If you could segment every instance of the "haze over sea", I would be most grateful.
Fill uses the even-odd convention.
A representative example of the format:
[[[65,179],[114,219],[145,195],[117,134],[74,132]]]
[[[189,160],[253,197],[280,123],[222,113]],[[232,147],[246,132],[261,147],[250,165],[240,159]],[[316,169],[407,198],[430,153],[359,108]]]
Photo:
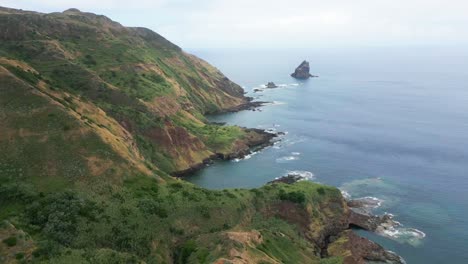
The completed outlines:
[[[402,225],[382,236],[361,231],[359,232],[402,256],[409,264],[430,263],[468,263],[468,200],[466,196],[468,188],[468,51],[454,48],[371,48],[373,49],[269,51],[201,50],[190,51],[216,66],[231,79],[244,87],[248,94],[258,100],[274,102],[258,111],[247,111],[210,117],[212,121],[287,132],[275,145],[241,160],[216,163],[187,179],[198,185],[213,189],[258,187],[291,171],[309,176],[314,181],[338,187],[353,197],[375,197],[383,202],[373,213],[391,212]],[[295,80],[288,75],[306,58],[311,64],[311,73],[321,76],[305,81]],[[279,84],[279,88],[253,92],[269,81]]]

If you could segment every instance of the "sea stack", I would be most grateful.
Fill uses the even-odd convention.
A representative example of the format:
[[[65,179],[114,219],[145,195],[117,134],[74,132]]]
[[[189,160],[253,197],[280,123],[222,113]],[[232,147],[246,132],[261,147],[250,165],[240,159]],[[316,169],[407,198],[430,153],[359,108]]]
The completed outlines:
[[[266,88],[277,88],[278,86],[273,82],[268,82],[266,86]]]
[[[311,77],[319,77],[310,74],[310,69],[309,62],[304,60],[295,70],[295,72],[290,75],[293,77],[299,79],[307,79]]]

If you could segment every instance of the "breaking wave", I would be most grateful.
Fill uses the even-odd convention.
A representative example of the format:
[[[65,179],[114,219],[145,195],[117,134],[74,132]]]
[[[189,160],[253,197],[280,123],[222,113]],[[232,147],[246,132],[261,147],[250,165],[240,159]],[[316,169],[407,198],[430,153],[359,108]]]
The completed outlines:
[[[297,160],[299,160],[299,157],[297,156],[285,156],[283,157],[278,158],[277,157],[276,162],[281,163]]]
[[[312,172],[308,171],[294,170],[292,171],[288,171],[286,175],[284,176],[289,176],[293,175],[295,176],[299,176],[305,180],[311,180],[315,178],[315,176]]]
[[[259,153],[259,151],[255,152],[251,152],[250,154],[246,155],[242,158],[236,158],[231,161],[233,162],[239,162],[243,160],[247,160],[251,158],[255,155]]]
[[[376,229],[376,233],[378,234],[396,241],[400,243],[406,243],[416,247],[420,245],[422,241],[426,236],[424,232],[415,228],[408,228],[403,226],[400,222],[393,220],[393,215],[389,214],[391,216],[390,220],[382,224]]]
[[[381,207],[385,202],[385,208],[392,202],[372,196],[368,195],[371,189],[373,193],[379,193],[384,194],[390,192],[398,192],[397,187],[388,183],[381,178],[377,177],[352,181],[341,186],[340,190],[344,198],[348,201],[348,205],[354,204],[354,209],[369,214],[375,209]],[[380,224],[375,231],[376,234],[383,236],[403,244],[408,244],[416,247],[422,244],[423,239],[427,236],[424,232],[415,228],[406,227],[401,223],[395,220],[393,215],[389,213],[384,213],[389,219]],[[360,197],[354,199],[355,195],[363,195]]]

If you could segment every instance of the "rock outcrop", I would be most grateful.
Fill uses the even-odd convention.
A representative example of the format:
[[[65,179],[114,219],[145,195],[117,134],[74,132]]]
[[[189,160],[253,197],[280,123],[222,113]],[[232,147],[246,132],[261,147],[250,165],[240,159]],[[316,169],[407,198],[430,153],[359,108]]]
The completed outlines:
[[[273,82],[268,82],[266,86],[266,88],[277,88],[278,86]]]
[[[353,232],[352,228],[360,228],[369,231],[379,233],[388,226],[392,226],[394,222],[391,215],[376,216],[366,212],[366,201],[354,200],[347,201],[341,196],[332,203],[337,207],[341,207],[344,213],[335,215],[332,221],[327,224],[325,229],[315,234],[319,236],[309,236],[321,249],[321,255],[326,257],[339,256],[344,256],[343,263],[348,264],[363,264],[372,261],[384,263],[401,264],[405,263],[401,257],[394,253],[387,250],[378,244]],[[310,227],[307,223],[307,214],[303,213],[299,210],[293,212],[282,207],[278,216],[290,222],[297,224],[293,217],[298,215],[302,216],[300,221],[305,221],[303,232],[307,235]],[[306,179],[305,177],[293,174],[288,175],[278,178],[267,184],[295,184]]]
[[[385,250],[383,247],[365,238],[359,236],[350,230],[346,230],[338,236],[331,238],[327,250],[327,254],[330,256],[345,256],[343,260],[343,264],[362,264],[370,262],[401,264],[405,263],[400,256],[390,251]]]
[[[293,77],[299,79],[307,79],[311,77],[318,77],[311,74],[310,73],[310,69],[309,62],[307,61],[303,61],[295,70],[295,72],[290,75]]]
[[[273,139],[281,134],[279,133],[269,133],[264,130],[260,129],[250,128],[244,128],[245,134],[244,138],[236,141],[233,148],[226,152],[220,151],[213,154],[209,157],[205,159],[201,162],[195,164],[191,166],[187,169],[177,171],[172,173],[173,176],[178,177],[184,177],[188,176],[210,164],[215,160],[226,160],[241,159],[255,151],[271,145],[273,144]]]

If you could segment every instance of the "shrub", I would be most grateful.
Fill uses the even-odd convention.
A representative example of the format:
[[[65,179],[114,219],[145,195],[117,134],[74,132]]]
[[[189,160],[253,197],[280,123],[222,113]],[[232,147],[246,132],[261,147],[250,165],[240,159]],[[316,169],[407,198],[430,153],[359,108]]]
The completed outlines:
[[[9,202],[7,201],[13,202],[22,201],[27,203],[33,201],[37,195],[33,188],[29,185],[24,184],[20,183],[8,183],[4,184],[0,184],[0,203],[3,202]]]
[[[183,264],[188,263],[188,259],[197,249],[196,241],[190,240],[186,242],[181,246],[177,248],[174,254],[174,263],[177,264]]]
[[[89,220],[95,220],[97,209],[96,205],[79,197],[74,192],[63,192],[49,195],[29,206],[27,210],[27,214],[30,220],[30,223],[39,227],[43,231],[52,239],[64,245],[70,245],[76,236],[77,230],[77,225],[79,218],[85,218]]]
[[[21,252],[19,254],[18,252],[15,256],[15,257],[17,260],[21,260],[24,259],[25,254]]]
[[[12,247],[16,245],[17,243],[17,238],[15,236],[11,236],[11,237],[4,239],[3,242],[5,244],[9,247]]]
[[[211,217],[208,207],[204,206],[200,206],[199,209],[200,212],[202,216],[203,217],[208,219],[211,218]]]
[[[93,66],[97,65],[97,64],[96,60],[90,55],[89,54],[85,55],[85,56],[83,60],[83,63],[88,66]]]
[[[301,203],[305,202],[305,194],[302,192],[297,191],[289,192],[287,193],[282,190],[279,195],[279,199],[282,200],[290,201],[294,203]]]
[[[166,209],[161,206],[158,202],[150,199],[144,199],[140,201],[139,200],[138,206],[143,213],[152,214],[159,216],[161,218],[166,218],[168,217],[168,213]]]
[[[323,195],[325,194],[325,189],[323,187],[319,187],[317,190],[318,194]]]
[[[177,191],[183,188],[183,185],[181,183],[175,182],[177,183],[173,183],[169,185],[174,191]]]

